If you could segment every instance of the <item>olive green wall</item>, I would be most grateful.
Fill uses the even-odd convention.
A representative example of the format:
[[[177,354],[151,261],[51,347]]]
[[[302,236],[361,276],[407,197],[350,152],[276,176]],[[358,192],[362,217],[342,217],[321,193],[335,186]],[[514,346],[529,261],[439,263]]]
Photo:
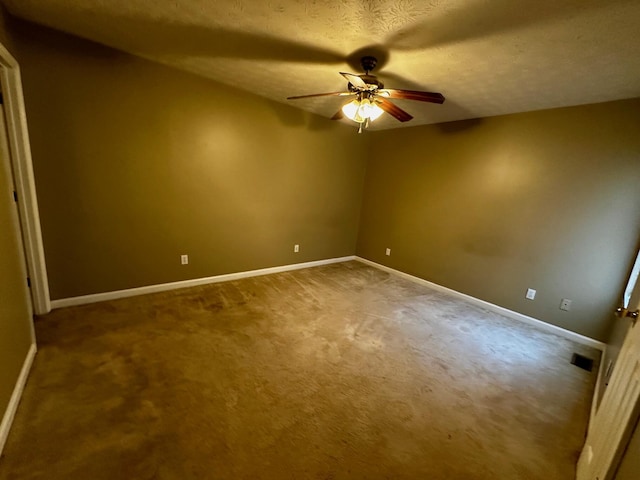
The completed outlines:
[[[640,230],[640,99],[380,132],[369,136],[372,147],[367,171],[357,255],[541,320],[604,341],[611,327],[611,311],[616,305],[634,256]],[[574,301],[569,312],[558,310],[562,297]],[[534,301],[524,299],[528,287],[538,290]],[[385,247],[392,248],[391,256],[385,256]]]
[[[11,38],[8,32],[7,24],[10,18],[9,14],[5,10],[4,6],[0,5],[0,42],[7,50],[12,51],[12,47]]]
[[[18,57],[21,64],[51,296],[56,299],[354,254],[365,165],[362,138],[354,130],[314,115],[92,43],[14,19],[12,26]],[[180,265],[180,254],[189,254],[189,266]],[[292,253],[295,243],[300,244],[300,254]]]
[[[0,422],[4,415],[31,344],[31,324],[32,320],[27,288],[23,252],[17,222],[17,211],[13,198],[13,191],[9,158],[4,150],[0,148]],[[4,15],[0,9],[0,43],[8,48],[7,36],[3,26]]]

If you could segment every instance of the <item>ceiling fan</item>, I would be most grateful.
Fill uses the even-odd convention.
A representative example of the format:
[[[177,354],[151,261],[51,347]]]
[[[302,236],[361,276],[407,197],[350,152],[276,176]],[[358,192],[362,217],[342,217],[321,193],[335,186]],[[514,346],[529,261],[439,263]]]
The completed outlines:
[[[355,96],[354,100],[344,105],[331,119],[336,120],[340,119],[345,116],[358,123],[360,133],[369,126],[370,122],[379,117],[382,113],[386,112],[401,122],[405,122],[413,119],[411,115],[388,100],[389,98],[396,99],[406,99],[441,104],[445,101],[445,97],[439,93],[409,90],[391,89],[386,89],[376,76],[369,73],[377,66],[377,59],[372,56],[363,56],[360,61],[365,74],[359,75],[343,72],[339,73],[348,80],[347,91],[305,95],[287,97],[288,100],[326,96]]]

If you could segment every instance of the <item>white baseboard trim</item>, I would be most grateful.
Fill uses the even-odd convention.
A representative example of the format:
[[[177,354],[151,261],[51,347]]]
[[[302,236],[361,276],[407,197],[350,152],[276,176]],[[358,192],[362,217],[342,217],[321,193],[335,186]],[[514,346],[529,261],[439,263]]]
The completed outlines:
[[[451,289],[400,271],[357,256],[356,260],[366,264],[430,287],[437,290],[451,294],[464,299],[468,302],[518,321],[533,325],[539,328],[553,333],[581,344],[589,346],[604,351],[606,344],[602,342],[548,323],[543,321],[508,309]]]
[[[265,275],[290,271],[355,260],[355,256],[341,257],[321,260],[254,270],[220,275],[174,282],[140,287],[61,299],[51,301],[51,308],[60,308],[87,304],[135,296],[202,285],[230,281],[245,278]]]
[[[22,368],[6,410],[4,413],[0,427],[0,455],[2,452],[4,447],[18,407],[27,379],[37,351],[36,343],[32,343],[23,364]]]

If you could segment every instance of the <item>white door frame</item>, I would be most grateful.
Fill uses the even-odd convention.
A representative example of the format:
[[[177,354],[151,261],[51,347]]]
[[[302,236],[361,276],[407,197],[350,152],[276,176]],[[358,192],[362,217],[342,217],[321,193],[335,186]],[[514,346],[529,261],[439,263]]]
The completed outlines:
[[[0,83],[3,96],[11,163],[18,200],[18,207],[28,272],[31,282],[31,295],[35,314],[47,314],[51,309],[48,282],[35,185],[23,94],[21,76],[18,62],[1,43],[0,46]]]

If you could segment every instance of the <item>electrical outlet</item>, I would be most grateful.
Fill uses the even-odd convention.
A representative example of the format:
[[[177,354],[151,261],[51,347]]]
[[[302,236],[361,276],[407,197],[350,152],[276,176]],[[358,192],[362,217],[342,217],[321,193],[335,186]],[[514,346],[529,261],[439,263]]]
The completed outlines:
[[[572,301],[569,299],[562,299],[559,309],[566,311],[569,311],[571,307]]]
[[[186,265],[190,262],[189,261],[188,255],[181,255],[181,263],[182,265]]]
[[[300,245],[296,244],[294,246],[294,253],[298,253],[299,251],[299,246]]]
[[[534,289],[529,288],[527,291],[526,296],[526,298],[530,300],[534,300],[536,295],[536,290]]]
[[[391,254],[391,250],[390,248],[386,248],[385,254],[386,256],[390,256]]]

